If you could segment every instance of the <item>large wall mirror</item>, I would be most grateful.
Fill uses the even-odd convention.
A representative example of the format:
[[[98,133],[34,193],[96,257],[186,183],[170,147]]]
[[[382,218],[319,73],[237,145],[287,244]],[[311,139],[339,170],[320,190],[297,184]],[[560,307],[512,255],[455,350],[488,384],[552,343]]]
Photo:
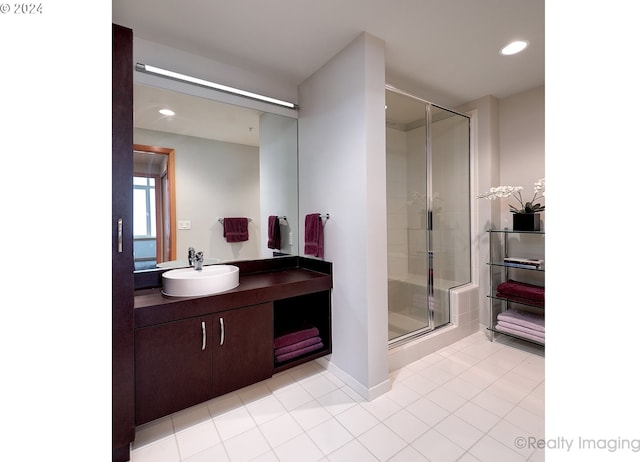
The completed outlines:
[[[282,255],[298,255],[297,119],[140,84],[134,84],[134,258],[136,271],[186,266],[189,247],[204,253],[205,264],[276,257]],[[233,242],[224,236],[224,218],[248,218],[248,240]],[[276,217],[280,241],[278,248],[273,246],[273,218],[269,229],[269,217]],[[159,112],[165,108],[174,112],[167,115]]]

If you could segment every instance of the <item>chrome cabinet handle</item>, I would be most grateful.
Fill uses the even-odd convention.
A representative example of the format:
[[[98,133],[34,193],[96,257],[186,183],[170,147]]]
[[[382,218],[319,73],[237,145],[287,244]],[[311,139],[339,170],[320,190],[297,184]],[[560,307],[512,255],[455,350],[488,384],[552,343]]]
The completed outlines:
[[[117,246],[118,248],[118,253],[122,253],[123,251],[123,219],[119,217],[117,224],[117,232],[118,238],[117,236],[118,242]]]
[[[221,332],[220,341],[220,345],[221,347],[224,343],[225,330],[224,329],[224,323],[223,318],[219,318]]]
[[[206,325],[204,321],[201,323],[202,329],[202,350],[204,351],[206,347]]]

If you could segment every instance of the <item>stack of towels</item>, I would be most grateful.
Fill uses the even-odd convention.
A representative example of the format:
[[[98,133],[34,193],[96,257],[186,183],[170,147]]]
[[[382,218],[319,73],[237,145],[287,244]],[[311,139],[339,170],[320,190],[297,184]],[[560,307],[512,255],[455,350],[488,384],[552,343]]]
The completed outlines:
[[[545,294],[545,288],[541,286],[516,281],[509,279],[508,281],[498,284],[496,296],[517,302],[521,302],[540,307],[544,307]]]
[[[275,338],[274,343],[274,354],[276,362],[282,362],[293,359],[313,351],[323,348],[323,344],[319,334],[319,330],[315,327],[309,327],[300,330],[285,334]]]
[[[528,312],[516,310],[508,310],[501,313],[496,317],[498,321],[495,327],[497,331],[519,336],[542,344],[545,344],[545,322],[543,316]]]

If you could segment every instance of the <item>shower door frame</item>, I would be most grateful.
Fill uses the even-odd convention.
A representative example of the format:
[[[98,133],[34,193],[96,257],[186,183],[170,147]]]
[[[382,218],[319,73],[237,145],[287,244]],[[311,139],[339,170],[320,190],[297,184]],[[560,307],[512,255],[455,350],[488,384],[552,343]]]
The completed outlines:
[[[471,156],[470,140],[471,136],[471,117],[467,115],[433,103],[423,99],[387,84],[384,89],[422,102],[425,106],[425,166],[426,220],[427,283],[427,325],[392,339],[388,340],[389,348],[393,348],[416,338],[423,336],[451,323],[451,303],[449,297],[449,321],[439,326],[435,326],[435,304],[433,256],[433,225],[432,221],[433,215],[433,209],[432,148],[431,141],[432,108],[434,107],[468,119],[469,123],[468,133],[469,141],[469,156]]]

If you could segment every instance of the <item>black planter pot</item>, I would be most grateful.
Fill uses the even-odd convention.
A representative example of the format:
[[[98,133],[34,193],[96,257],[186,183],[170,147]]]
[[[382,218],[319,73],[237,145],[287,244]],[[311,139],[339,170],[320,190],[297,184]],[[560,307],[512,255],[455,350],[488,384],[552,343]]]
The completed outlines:
[[[540,231],[540,213],[513,213],[513,230],[520,231]]]

